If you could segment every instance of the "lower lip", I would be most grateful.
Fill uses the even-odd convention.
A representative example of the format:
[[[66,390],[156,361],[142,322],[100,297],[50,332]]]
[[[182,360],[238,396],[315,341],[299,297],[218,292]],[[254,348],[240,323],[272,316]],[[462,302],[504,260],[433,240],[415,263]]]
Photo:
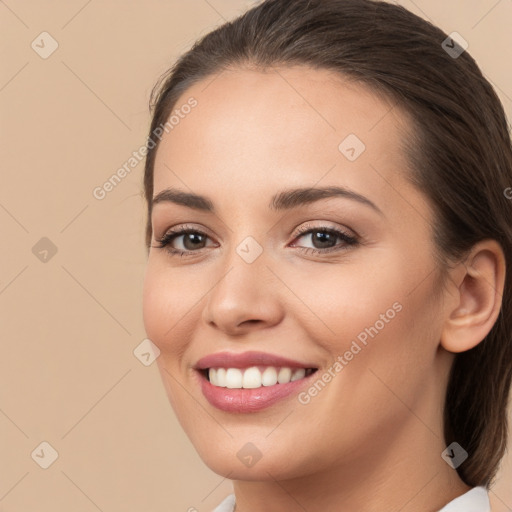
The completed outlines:
[[[314,372],[306,377],[284,384],[276,384],[272,386],[264,386],[252,389],[248,388],[234,389],[215,386],[210,383],[203,374],[199,372],[201,388],[204,396],[211,405],[226,412],[245,413],[255,412],[268,407],[296,393],[302,388],[308,386],[311,378],[316,372]]]

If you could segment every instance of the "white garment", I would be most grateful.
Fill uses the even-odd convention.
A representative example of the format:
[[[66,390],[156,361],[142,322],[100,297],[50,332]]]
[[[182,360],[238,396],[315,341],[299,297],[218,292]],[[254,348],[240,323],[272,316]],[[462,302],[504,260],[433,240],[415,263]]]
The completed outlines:
[[[475,487],[463,495],[455,499],[442,508],[439,512],[490,512],[490,503],[487,491],[484,487]]]
[[[235,496],[234,494],[230,494],[211,512],[233,512],[234,510],[235,500]]]
[[[484,487],[475,487],[463,495],[456,498],[446,505],[440,510],[437,512],[490,512],[490,504],[488,494]],[[233,512],[235,503],[235,494],[230,494],[215,508],[213,512]]]

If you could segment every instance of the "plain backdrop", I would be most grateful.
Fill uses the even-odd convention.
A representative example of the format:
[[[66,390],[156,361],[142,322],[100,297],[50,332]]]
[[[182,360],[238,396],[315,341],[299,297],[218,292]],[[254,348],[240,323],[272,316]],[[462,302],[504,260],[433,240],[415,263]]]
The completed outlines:
[[[177,421],[170,406],[155,363],[147,366],[135,355],[145,335],[142,319],[142,282],[146,257],[144,245],[145,206],[142,197],[143,161],[130,168],[130,173],[100,200],[92,192],[108,180],[144,144],[149,126],[148,99],[155,80],[200,36],[251,6],[252,2],[237,0],[65,0],[46,1],[0,0],[0,106],[1,110],[0,265],[0,510],[5,512],[184,511],[209,511],[231,491],[231,482],[213,473],[202,463]],[[469,51],[495,87],[510,117],[512,106],[512,68],[510,59],[512,0],[404,0],[399,3],[450,33],[457,30],[469,43]],[[508,454],[491,495],[494,512],[512,511],[512,457]]]

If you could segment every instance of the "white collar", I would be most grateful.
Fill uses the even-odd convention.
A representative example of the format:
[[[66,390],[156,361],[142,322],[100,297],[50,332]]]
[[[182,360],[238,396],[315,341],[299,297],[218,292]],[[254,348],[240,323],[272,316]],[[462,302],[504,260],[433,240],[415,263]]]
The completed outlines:
[[[475,487],[463,495],[456,498],[449,503],[437,512],[491,512],[487,490],[483,487]],[[235,494],[231,494],[225,498],[213,512],[232,512],[235,504]]]
[[[473,488],[464,494],[456,498],[441,509],[439,512],[491,512],[488,494],[484,486],[480,486]]]
[[[234,510],[235,500],[235,496],[234,494],[230,494],[211,512],[231,512]]]

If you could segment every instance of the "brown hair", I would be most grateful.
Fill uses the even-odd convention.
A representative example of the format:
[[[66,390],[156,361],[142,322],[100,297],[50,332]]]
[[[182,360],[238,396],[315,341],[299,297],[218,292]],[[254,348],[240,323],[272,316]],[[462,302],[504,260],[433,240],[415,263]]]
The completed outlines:
[[[224,24],[197,41],[156,84],[151,97],[153,112],[150,135],[167,121],[180,96],[194,83],[232,67],[250,65],[262,70],[272,66],[305,65],[334,71],[370,86],[373,91],[389,98],[412,118],[411,131],[403,144],[412,169],[408,177],[429,199],[435,215],[434,244],[442,272],[466,254],[474,244],[484,239],[495,239],[504,251],[507,270],[500,314],[488,336],[474,348],[456,355],[450,374],[444,410],[444,434],[446,445],[456,440],[470,455],[456,470],[468,486],[490,486],[505,452],[507,440],[507,406],[512,375],[512,271],[512,243],[511,202],[506,193],[512,185],[512,151],[505,113],[499,99],[471,56],[465,51],[457,57],[448,53],[442,45],[447,36],[443,31],[401,7],[390,3],[368,0],[266,0],[233,21]],[[154,164],[158,143],[153,140],[145,161],[144,190],[148,208],[146,243],[149,250],[152,235],[151,220]],[[458,43],[449,40],[449,47],[462,51]]]

